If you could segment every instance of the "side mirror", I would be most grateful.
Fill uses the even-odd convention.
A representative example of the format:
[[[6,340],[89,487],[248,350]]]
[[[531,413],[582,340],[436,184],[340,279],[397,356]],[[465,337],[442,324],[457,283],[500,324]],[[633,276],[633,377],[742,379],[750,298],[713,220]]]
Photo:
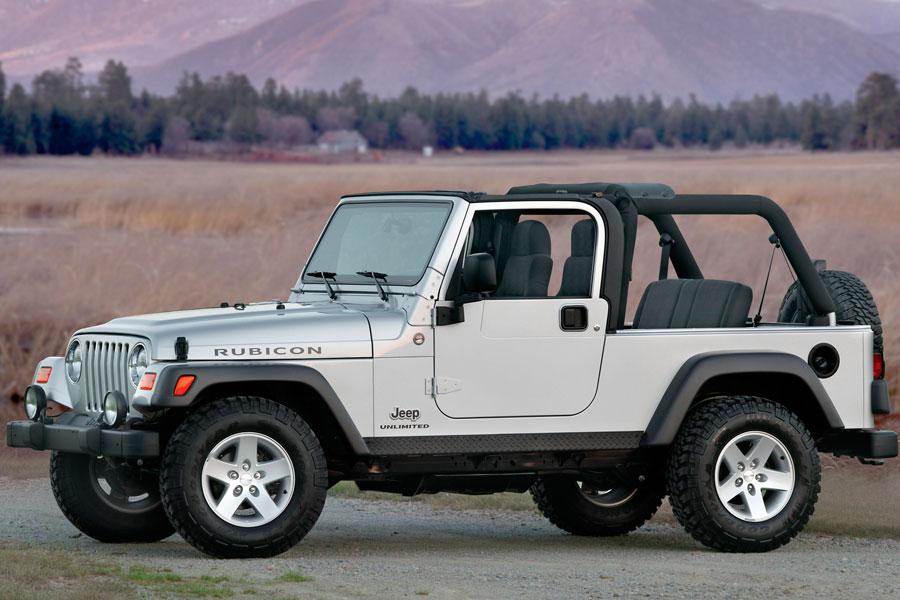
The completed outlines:
[[[493,256],[487,253],[476,253],[468,256],[465,259],[463,271],[463,281],[464,287],[467,292],[478,293],[484,293],[493,292],[497,287],[496,264]]]

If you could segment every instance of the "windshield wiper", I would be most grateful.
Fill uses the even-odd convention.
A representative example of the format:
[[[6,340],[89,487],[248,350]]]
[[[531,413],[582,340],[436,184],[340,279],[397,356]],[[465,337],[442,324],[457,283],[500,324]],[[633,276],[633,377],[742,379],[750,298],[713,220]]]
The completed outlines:
[[[371,271],[361,271],[356,273],[358,275],[367,277],[372,279],[377,287],[378,293],[383,301],[388,302],[388,295],[382,286],[379,280],[384,280],[386,281],[387,275],[383,273]]]
[[[306,275],[313,278],[322,279],[331,300],[337,300],[337,294],[331,285],[328,280],[330,279],[334,280],[337,273],[324,271],[315,271],[313,272],[307,272]]]

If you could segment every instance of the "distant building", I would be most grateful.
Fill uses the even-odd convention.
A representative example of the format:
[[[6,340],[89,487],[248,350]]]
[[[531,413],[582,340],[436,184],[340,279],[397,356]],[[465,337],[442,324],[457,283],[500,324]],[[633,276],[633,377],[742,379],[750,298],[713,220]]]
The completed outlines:
[[[324,133],[320,136],[317,143],[320,151],[332,154],[347,154],[352,153],[363,154],[368,151],[368,142],[358,131],[352,130],[332,130]]]

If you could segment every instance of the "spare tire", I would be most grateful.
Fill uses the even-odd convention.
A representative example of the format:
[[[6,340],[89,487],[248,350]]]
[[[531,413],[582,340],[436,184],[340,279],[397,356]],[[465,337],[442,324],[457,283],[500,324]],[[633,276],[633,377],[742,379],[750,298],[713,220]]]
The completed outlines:
[[[850,323],[860,325],[869,325],[874,333],[874,352],[883,352],[883,332],[878,310],[872,295],[864,283],[852,273],[832,270],[823,270],[818,273],[836,307],[836,318],[839,323]],[[778,321],[788,323],[806,323],[812,314],[811,302],[796,280],[787,290],[779,311]]]

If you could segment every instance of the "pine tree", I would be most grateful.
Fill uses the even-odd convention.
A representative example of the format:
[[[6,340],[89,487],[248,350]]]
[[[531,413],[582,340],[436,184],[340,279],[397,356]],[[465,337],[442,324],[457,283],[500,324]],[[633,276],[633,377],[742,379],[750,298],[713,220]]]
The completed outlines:
[[[21,155],[32,154],[36,152],[36,144],[33,136],[32,119],[34,108],[23,87],[19,84],[14,84],[5,103],[5,117],[2,143],[6,152]]]
[[[0,61],[0,151],[2,151],[4,147],[5,128],[5,110],[6,84],[5,75],[2,68],[2,61]]]
[[[857,141],[862,147],[874,149],[885,149],[900,146],[900,97],[897,80],[889,74],[876,72],[869,75],[863,82],[857,92],[856,107]]]

